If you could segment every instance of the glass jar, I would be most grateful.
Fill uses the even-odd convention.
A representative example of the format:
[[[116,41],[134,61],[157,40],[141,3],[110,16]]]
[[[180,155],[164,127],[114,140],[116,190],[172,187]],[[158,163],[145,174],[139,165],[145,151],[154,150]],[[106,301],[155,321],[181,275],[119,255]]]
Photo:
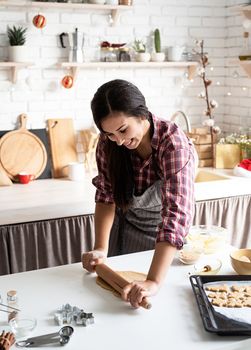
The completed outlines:
[[[129,48],[120,48],[119,51],[118,57],[118,61],[123,62],[127,62],[131,61],[131,58],[129,52]]]
[[[103,47],[105,48],[101,48],[101,53],[100,60],[103,62],[115,62],[117,61],[117,57],[116,53],[113,48],[109,47]]]

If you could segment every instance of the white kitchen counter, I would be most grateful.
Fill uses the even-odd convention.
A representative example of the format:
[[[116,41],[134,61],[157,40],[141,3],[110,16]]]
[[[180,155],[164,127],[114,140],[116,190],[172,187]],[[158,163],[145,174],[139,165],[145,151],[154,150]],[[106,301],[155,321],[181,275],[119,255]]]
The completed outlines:
[[[0,225],[3,225],[35,221],[74,216],[93,214],[95,206],[94,195],[95,197],[95,188],[91,182],[91,177],[88,173],[83,181],[79,182],[75,182],[64,179],[50,179],[33,181],[26,185],[18,184],[13,184],[12,186],[0,187]],[[224,180],[196,183],[195,186],[195,195],[196,201],[201,201],[241,195],[251,194],[251,179],[244,178],[233,176],[232,170],[222,170],[210,168],[203,168],[202,171],[207,171],[228,176],[230,180]]]
[[[151,310],[139,309],[135,310],[129,304],[122,301],[96,285],[94,274],[89,274],[83,270],[81,264],[75,264],[29,272],[10,275],[0,277],[1,293],[5,300],[6,292],[11,289],[17,290],[19,299],[19,306],[24,313],[34,316],[38,322],[37,327],[31,336],[36,336],[57,331],[61,328],[55,325],[52,314],[63,304],[68,303],[81,307],[87,312],[94,312],[95,323],[86,327],[76,325],[71,340],[65,347],[69,350],[86,349],[99,350],[103,349],[118,350],[139,349],[150,350],[154,349],[191,350],[212,350],[221,349],[223,345],[228,349],[234,349],[233,345],[243,344],[237,349],[244,349],[243,345],[247,342],[246,337],[242,336],[220,336],[206,332],[203,327],[202,322],[189,280],[189,273],[193,273],[193,266],[186,266],[175,260],[169,270],[166,280],[158,294],[151,298],[152,306]],[[152,257],[152,251],[109,258],[107,264],[115,270],[132,270],[147,273]],[[221,274],[234,274],[229,262],[228,254],[225,255]],[[6,329],[6,314],[0,312],[0,328]],[[56,348],[48,346],[47,350]]]
[[[92,214],[94,213],[95,203],[94,199],[95,195],[95,188],[92,184],[91,177],[87,175],[83,181],[76,182],[65,179],[46,179],[33,181],[26,185],[20,184],[13,184],[12,186],[4,187],[0,187],[0,225],[28,222],[75,216]]]

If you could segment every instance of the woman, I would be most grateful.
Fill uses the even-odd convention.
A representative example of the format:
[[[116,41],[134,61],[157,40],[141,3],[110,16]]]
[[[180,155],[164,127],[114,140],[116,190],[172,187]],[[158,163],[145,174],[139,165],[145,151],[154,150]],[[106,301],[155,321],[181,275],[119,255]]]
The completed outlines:
[[[192,144],[176,124],[158,119],[149,112],[144,97],[137,87],[125,80],[113,80],[103,85],[97,90],[91,103],[91,107],[95,123],[101,132],[96,154],[98,169],[98,176],[93,179],[93,183],[96,187],[95,232],[95,243],[94,250],[83,254],[82,260],[84,268],[91,272],[95,271],[95,266],[104,262],[106,256],[122,254],[155,248],[154,254],[146,281],[129,283],[124,289],[122,297],[137,308],[144,297],[156,294],[164,280],[166,272],[172,261],[176,251],[183,247],[183,240],[189,229],[192,220],[194,201],[193,191],[194,175],[194,149]]]

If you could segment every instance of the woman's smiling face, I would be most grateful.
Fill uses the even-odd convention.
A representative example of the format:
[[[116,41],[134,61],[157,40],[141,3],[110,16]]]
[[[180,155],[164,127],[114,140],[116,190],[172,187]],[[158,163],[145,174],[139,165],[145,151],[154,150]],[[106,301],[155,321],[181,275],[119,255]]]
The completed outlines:
[[[102,120],[101,125],[103,131],[110,140],[116,142],[119,147],[123,145],[129,149],[135,149],[138,147],[147,131],[149,126],[149,122],[147,120],[144,116],[140,117],[129,116],[121,112],[114,112]]]

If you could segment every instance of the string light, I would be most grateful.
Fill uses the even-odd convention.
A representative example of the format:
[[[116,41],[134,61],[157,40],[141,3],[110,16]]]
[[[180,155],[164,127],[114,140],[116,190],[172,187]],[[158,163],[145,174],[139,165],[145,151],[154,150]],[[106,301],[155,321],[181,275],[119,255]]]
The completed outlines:
[[[217,86],[221,85],[220,81],[217,81],[216,84]]]
[[[230,92],[231,91],[227,92],[227,96],[231,96],[233,94]]]

